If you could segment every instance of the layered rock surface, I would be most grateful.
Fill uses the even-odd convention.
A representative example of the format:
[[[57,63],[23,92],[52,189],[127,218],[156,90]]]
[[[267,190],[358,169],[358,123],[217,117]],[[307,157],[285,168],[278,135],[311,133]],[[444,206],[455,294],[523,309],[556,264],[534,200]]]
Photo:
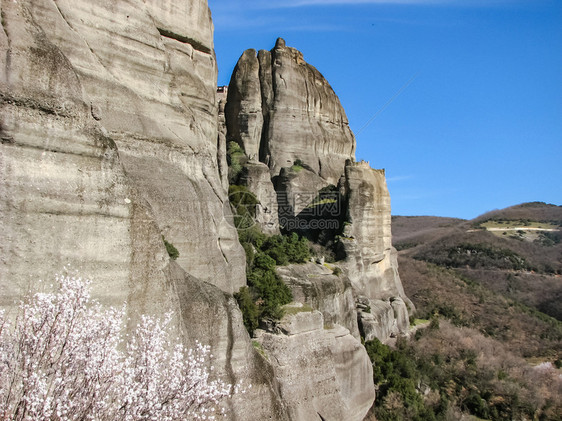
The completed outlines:
[[[217,134],[215,94],[216,65],[213,51],[211,18],[206,1],[165,1],[100,2],[35,0],[21,3],[22,16],[28,16],[22,26],[36,28],[42,43],[49,43],[69,66],[79,88],[80,99],[90,108],[91,116],[118,147],[120,160],[126,175],[144,201],[149,204],[159,228],[165,236],[180,252],[178,263],[189,272],[232,293],[245,283],[243,250],[238,243],[235,230],[223,219],[223,204],[227,197],[218,174],[216,138]],[[28,51],[31,61],[46,61],[45,57]],[[52,87],[45,87],[49,92],[55,93]],[[185,20],[194,24],[185,26]]]
[[[349,127],[347,118],[338,98],[324,77],[312,66],[304,61],[302,53],[285,45],[285,40],[279,39],[271,51],[261,50],[257,55],[255,50],[246,50],[240,58],[232,76],[226,108],[226,118],[229,139],[239,143],[251,159],[258,159],[269,166],[272,176],[278,175],[282,168],[291,166],[299,159],[328,184],[337,184],[346,160],[354,157],[355,139]]]
[[[288,285],[292,292],[294,300],[307,305],[320,311],[327,326],[339,325],[347,328],[354,337],[359,339],[359,333],[354,295],[350,281],[342,274],[338,276],[334,274],[335,267],[328,264],[307,263],[303,265],[291,265],[277,268],[277,272],[286,285]]]
[[[266,202],[268,208],[277,207],[279,225],[283,231],[295,231],[321,241],[330,242],[330,236],[339,235],[339,253],[345,273],[353,286],[355,296],[370,300],[373,313],[359,311],[359,320],[364,326],[370,340],[374,337],[384,340],[394,335],[406,332],[409,326],[408,311],[414,307],[404,293],[397,269],[396,255],[391,243],[390,199],[383,170],[373,170],[366,162],[354,163],[355,140],[337,96],[319,72],[304,61],[302,53],[285,45],[284,40],[279,39],[271,51],[246,50],[239,59],[230,82],[225,110],[227,138],[241,145],[250,161],[258,160],[268,166],[277,196],[277,203]],[[271,189],[264,176],[264,167],[259,173],[253,164],[239,181],[256,194],[259,200],[263,203],[265,185]],[[339,213],[335,215],[329,207],[314,206],[319,190],[338,184],[341,200],[335,200]],[[328,222],[336,224],[339,228],[312,228],[313,224],[327,226]],[[309,282],[309,278],[300,273],[304,283]],[[268,228],[258,217],[257,222],[264,228]],[[321,309],[320,304],[315,302],[314,308]],[[293,281],[299,277],[287,276]]]
[[[229,133],[217,131],[216,72],[210,14],[206,0],[132,0],[125,2],[28,0],[16,2],[1,0],[2,28],[0,35],[0,227],[4,237],[0,245],[0,305],[9,307],[39,279],[48,279],[67,264],[94,279],[93,294],[104,303],[118,305],[126,301],[132,322],[141,314],[174,311],[178,331],[189,346],[196,340],[212,345],[218,374],[228,381],[253,384],[249,394],[234,399],[227,414],[230,419],[361,419],[374,398],[369,359],[359,341],[354,300],[358,293],[391,305],[394,323],[385,303],[377,322],[403,325],[405,304],[390,244],[390,211],[384,177],[350,167],[346,172],[345,196],[350,210],[349,240],[345,248],[344,274],[338,278],[330,269],[316,264],[279,269],[298,300],[320,310],[284,320],[281,333],[264,333],[259,340],[271,359],[265,361],[251,344],[232,294],[245,284],[245,257],[234,228],[228,224],[226,143],[229,136],[243,146],[249,159],[243,176],[245,184],[258,194],[262,207],[260,225],[278,232],[277,194],[290,197],[293,215],[302,211],[308,203],[294,201],[300,191],[312,193],[329,184],[337,184],[347,160],[353,160],[355,142],[339,100],[319,72],[303,60],[302,54],[278,41],[273,51],[245,52],[233,77],[225,115]],[[180,251],[179,260],[171,262],[164,246],[162,235]],[[390,334],[390,330],[370,329],[378,335]]]
[[[270,173],[268,167],[264,164],[253,160],[247,162],[244,168],[240,178],[241,183],[245,185],[255,195],[259,202],[256,211],[256,221],[261,227],[264,232],[268,234],[274,234],[279,233],[279,217],[277,195],[272,181],[270,177]]]
[[[51,1],[1,2],[2,26],[0,33],[0,179],[0,306],[9,308],[41,279],[49,280],[66,265],[93,279],[93,295],[105,304],[121,306],[126,301],[131,324],[141,314],[175,313],[175,326],[186,344],[191,345],[197,340],[211,345],[218,376],[234,383],[253,384],[248,394],[231,401],[227,419],[246,419],[249,412],[259,419],[288,419],[271,371],[251,346],[237,304],[229,294],[245,283],[245,258],[235,230],[227,224],[223,214],[226,193],[217,170],[217,139],[212,25],[206,1],[127,2]],[[177,263],[170,261],[162,240],[162,234],[181,251]]]
[[[413,309],[413,305],[404,292],[398,272],[396,253],[391,243],[391,224],[390,199],[383,170],[373,170],[367,162],[348,163],[345,168],[345,176],[340,184],[340,190],[347,203],[347,219],[340,242],[340,246],[345,262],[346,273],[351,281],[357,293],[372,301],[370,306],[373,315],[364,314],[361,318],[363,322],[370,325],[366,330],[376,332],[371,335],[383,340],[391,334],[406,332],[409,326],[408,315],[408,308]]]
[[[291,419],[306,420],[335,420],[358,421],[363,419],[372,404],[374,396],[374,387],[372,379],[372,366],[364,348],[358,340],[350,334],[349,330],[339,325],[325,328],[322,313],[315,311],[302,311],[297,313],[286,315],[278,326],[278,333],[259,331],[256,339],[263,350],[264,357],[270,362],[279,385],[279,393],[286,405]]]

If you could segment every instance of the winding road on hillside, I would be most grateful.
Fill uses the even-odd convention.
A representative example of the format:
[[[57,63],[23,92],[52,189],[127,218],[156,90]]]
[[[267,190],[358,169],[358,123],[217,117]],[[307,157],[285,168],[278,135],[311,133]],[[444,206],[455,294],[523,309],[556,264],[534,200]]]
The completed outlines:
[[[561,229],[551,228],[528,227],[490,227],[488,228],[484,228],[485,230],[494,232],[503,231],[532,231],[553,232],[558,231]],[[466,231],[467,232],[474,232],[481,231],[481,229],[471,229]]]
[[[486,230],[491,231],[517,231],[521,230],[524,231],[548,231],[552,232],[554,231],[558,231],[558,229],[547,228],[529,227],[512,227],[508,228],[498,227],[489,227],[491,228],[486,228]]]

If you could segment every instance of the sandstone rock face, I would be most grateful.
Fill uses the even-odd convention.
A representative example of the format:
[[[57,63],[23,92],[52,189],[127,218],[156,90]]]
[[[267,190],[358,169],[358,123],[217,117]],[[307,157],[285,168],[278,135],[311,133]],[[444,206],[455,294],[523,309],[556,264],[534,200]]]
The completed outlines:
[[[227,138],[240,144],[251,161],[257,158],[268,167],[277,196],[277,203],[267,202],[268,208],[277,205],[279,227],[286,232],[294,231],[330,243],[330,236],[340,235],[340,257],[346,261],[343,265],[356,293],[370,299],[394,303],[390,311],[383,305],[378,316],[380,327],[373,330],[381,340],[406,331],[409,326],[407,312],[413,306],[404,293],[398,273],[395,252],[391,246],[390,201],[383,171],[372,170],[367,163],[354,163],[355,140],[349,129],[345,115],[337,97],[319,72],[304,61],[302,54],[279,39],[271,51],[246,50],[241,56],[232,76],[225,111]],[[310,209],[320,190],[330,186],[339,184],[344,215],[325,214],[329,209],[321,207]],[[261,198],[270,187],[262,171],[252,164],[242,182]],[[330,228],[310,234],[311,225],[320,221],[325,223],[328,217],[339,226],[341,230]],[[258,223],[267,230],[266,224],[258,218]],[[367,315],[363,320],[368,324],[371,317]],[[310,215],[311,211],[322,212],[318,215]],[[319,303],[312,306],[320,310]]]
[[[386,301],[374,299],[369,299],[365,297],[358,297],[358,317],[362,335],[366,341],[376,338],[384,342],[389,338],[398,336],[400,334],[406,334],[409,326],[408,313],[405,303],[401,298],[396,298]]]
[[[264,356],[271,364],[279,385],[279,393],[287,407],[291,420],[362,420],[372,404],[374,397],[374,388],[372,380],[372,366],[364,348],[358,340],[352,336],[348,330],[338,325],[330,329],[325,329],[322,314],[316,311],[302,312],[285,316],[278,329],[284,333],[271,333],[260,331],[256,339],[264,350]]]
[[[256,221],[265,233],[270,234],[279,234],[279,220],[277,195],[270,177],[269,169],[265,164],[255,161],[248,161],[245,166],[241,178],[241,184],[245,185],[255,195],[259,202],[256,211]]]
[[[259,74],[260,67],[255,50],[251,49],[245,51],[235,67],[229,86],[229,94],[225,111],[229,138],[242,146],[247,156],[252,160],[258,160],[259,156],[261,137],[263,128],[264,118],[262,111],[262,100]]]
[[[252,348],[235,301],[222,291],[233,292],[245,283],[245,258],[234,229],[227,224],[222,212],[227,193],[220,179],[217,162],[217,130],[214,75],[216,71],[212,47],[212,27],[206,1],[114,2],[29,0],[1,2],[2,26],[0,33],[0,225],[0,307],[11,307],[41,279],[48,281],[66,265],[93,279],[92,294],[104,304],[120,306],[126,301],[131,324],[142,314],[162,315],[166,311],[174,312],[177,331],[189,346],[196,340],[212,345],[217,375],[229,381],[253,385],[248,394],[231,402],[227,419],[247,419],[248,412],[260,419],[288,419],[270,369]],[[180,250],[179,262],[171,262],[162,241],[162,234]],[[191,275],[200,274],[202,282]]]
[[[218,130],[217,141],[217,164],[221,182],[225,191],[227,191],[229,186],[228,175],[227,149],[226,132],[226,121],[224,112],[226,101],[226,95],[227,87],[222,87],[217,88],[217,108],[218,112],[217,121]]]
[[[84,100],[81,83],[68,59],[45,35],[41,27],[35,24],[28,3],[2,2],[2,66],[0,120],[2,139],[0,147],[0,224],[2,231],[0,277],[2,305],[11,305],[39,279],[48,279],[68,265],[100,280],[94,287],[94,293],[105,302],[119,305],[128,298],[135,297],[144,290],[162,290],[161,297],[167,295],[160,272],[169,260],[161,242],[154,242],[152,237],[157,231],[150,209],[146,207],[138,192],[129,182],[119,157],[116,145],[91,115],[89,103]],[[147,265],[134,291],[128,285],[143,265]],[[132,268],[134,261],[140,266]]]
[[[279,174],[281,168],[291,166],[299,159],[328,184],[336,184],[343,171],[345,161],[354,157],[355,142],[344,111],[336,95],[324,77],[312,66],[305,62],[301,52],[286,46],[284,40],[278,39],[272,51],[260,51],[257,56],[255,50],[247,50],[240,58],[231,80],[226,110],[228,136],[242,145],[250,158],[256,157],[269,166],[272,176]]]
[[[403,315],[408,312],[407,307],[413,308],[413,305],[405,295],[398,273],[395,252],[391,244],[391,223],[390,200],[383,170],[373,170],[367,162],[350,163],[346,166],[345,177],[340,185],[347,202],[347,222],[341,241],[345,262],[346,272],[358,294],[363,295],[370,299],[378,300],[376,305],[379,321],[386,320],[387,326],[377,332],[390,332],[394,330],[394,320],[399,331],[406,331],[409,325],[408,318]],[[380,300],[393,301],[397,316],[387,320],[383,314],[389,314],[379,302]],[[377,338],[383,340],[388,336],[382,335]]]
[[[214,356],[212,363],[217,373],[223,380],[232,384],[238,384],[247,390],[245,394],[235,395],[227,408],[227,419],[232,420],[258,419],[263,420],[290,420],[287,407],[279,393],[279,384],[269,363],[260,356],[249,340],[248,334],[243,324],[242,317],[235,299],[214,286],[196,279],[188,275],[176,264],[172,263],[169,272],[169,277],[176,293],[176,303],[183,331],[183,336],[188,346],[194,346],[196,340],[205,340],[211,347]]]
[[[49,44],[56,53],[49,59],[28,50],[29,60],[37,62],[67,63],[79,99],[89,107],[90,116],[116,144],[123,170],[143,201],[149,205],[159,229],[180,252],[178,263],[190,273],[217,285],[227,292],[237,291],[245,282],[243,250],[238,243],[235,230],[227,224],[223,214],[226,192],[219,176],[217,162],[216,81],[216,65],[212,48],[212,24],[206,1],[179,2],[135,1],[114,3],[108,2],[32,0],[18,3],[22,14],[27,17],[22,27],[34,27],[42,44]],[[58,75],[45,80],[43,88],[52,95],[59,94],[54,83]],[[30,74],[19,76],[33,87],[38,83]],[[22,66],[12,66],[11,79]],[[8,32],[8,39],[15,39],[18,34]]]
[[[273,51],[245,52],[233,77],[224,116],[219,112],[225,104],[216,98],[216,71],[210,14],[206,0],[131,0],[124,2],[73,0],[2,0],[0,42],[0,193],[0,306],[9,307],[40,279],[48,279],[66,264],[94,280],[93,295],[107,305],[127,302],[132,324],[139,315],[174,311],[178,333],[189,346],[197,340],[211,345],[218,375],[234,383],[253,384],[248,394],[234,399],[227,412],[227,420],[260,419],[290,420],[330,419],[361,420],[374,399],[371,364],[359,340],[353,287],[371,302],[382,299],[377,320],[393,328],[377,332],[389,335],[407,321],[407,299],[402,292],[390,239],[390,209],[383,175],[360,167],[347,166],[345,192],[351,224],[346,232],[344,274],[336,277],[329,268],[313,264],[280,268],[280,274],[290,285],[297,299],[320,311],[297,313],[281,322],[278,333],[264,333],[258,338],[269,359],[264,359],[252,345],[242,323],[241,314],[231,294],[245,284],[245,257],[234,228],[228,224],[226,145],[229,137],[241,144],[249,158],[241,179],[261,200],[258,222],[270,233],[279,231],[277,194],[291,198],[293,216],[307,207],[307,200],[297,200],[300,192],[312,194],[328,184],[337,184],[347,160],[353,159],[355,142],[338,99],[318,71],[303,61],[302,55],[279,40]],[[179,260],[171,262],[164,246],[162,235],[180,251]]]
[[[286,285],[292,290],[294,300],[306,304],[322,313],[324,322],[327,326],[340,325],[348,329],[356,339],[360,339],[357,321],[357,316],[354,296],[350,281],[344,275],[336,276],[328,266],[314,263],[309,263],[302,265],[290,265],[277,268],[277,272]]]
[[[299,226],[290,226],[296,223],[295,219],[315,198],[319,190],[327,185],[326,181],[309,168],[295,166],[288,168],[282,168],[279,175],[275,179],[275,188],[278,193],[279,213],[280,224],[290,230],[295,230]]]

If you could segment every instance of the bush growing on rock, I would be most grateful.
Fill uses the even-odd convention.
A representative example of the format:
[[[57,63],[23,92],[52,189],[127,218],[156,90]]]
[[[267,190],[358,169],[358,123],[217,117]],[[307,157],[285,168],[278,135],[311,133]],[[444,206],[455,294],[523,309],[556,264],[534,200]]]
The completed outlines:
[[[125,309],[105,308],[90,298],[89,282],[77,277],[58,276],[59,291],[55,293],[38,293],[25,299],[15,320],[11,323],[4,313],[0,313],[0,418],[14,420],[149,420],[212,419],[221,400],[231,395],[233,388],[219,380],[210,380],[208,364],[209,347],[198,344],[195,349],[186,350],[182,345],[171,340],[168,326],[172,317],[169,313],[163,320],[144,315],[131,335],[123,335]]]
[[[229,168],[228,172],[229,174],[229,181],[234,184],[238,179],[243,169],[244,164],[247,159],[245,154],[243,150],[239,144],[233,141],[228,143],[227,150],[227,160]]]
[[[295,233],[288,235],[274,235],[266,239],[261,248],[263,252],[275,260],[276,264],[281,265],[286,265],[290,263],[302,263],[307,261],[310,257],[308,242],[305,237],[300,237]]]
[[[281,306],[292,302],[292,293],[276,273],[276,266],[292,263],[302,263],[308,260],[310,256],[308,241],[294,233],[288,236],[284,235],[265,236],[256,225],[252,228],[239,231],[239,238],[246,252],[248,288],[244,287],[235,295],[243,314],[244,324],[251,335],[258,326],[261,319],[279,319],[284,315]]]
[[[169,256],[172,260],[176,260],[179,256],[179,252],[175,246],[171,243],[166,240],[164,236],[162,236],[162,239],[166,248],[167,252]]]
[[[257,226],[248,229],[239,231],[239,238],[246,252],[248,288],[244,287],[235,295],[243,314],[245,326],[251,335],[258,326],[261,319],[280,319],[283,315],[281,306],[292,301],[292,293],[276,273],[276,266],[291,263],[301,263],[309,259],[309,252],[308,241],[294,233],[289,236],[277,235],[267,236],[262,233]]]
[[[292,263],[303,263],[310,259],[309,243],[307,239],[296,234],[266,236],[257,225],[253,224],[254,210],[258,200],[245,186],[230,185],[229,196],[238,230],[239,240],[245,250],[248,287],[244,287],[234,295],[242,312],[245,326],[251,336],[261,320],[268,319],[279,319],[284,315],[281,306],[292,301],[292,293],[276,273],[276,266]],[[252,221],[250,225],[241,222]]]
[[[255,195],[242,185],[229,185],[229,198],[231,206],[233,210],[234,222],[235,227],[240,230],[245,230],[253,228],[254,224],[255,224],[256,208],[259,202]]]

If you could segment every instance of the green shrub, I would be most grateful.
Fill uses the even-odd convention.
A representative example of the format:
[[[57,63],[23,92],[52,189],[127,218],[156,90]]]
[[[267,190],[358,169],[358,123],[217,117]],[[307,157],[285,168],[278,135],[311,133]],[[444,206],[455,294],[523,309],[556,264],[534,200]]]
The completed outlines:
[[[247,229],[239,230],[238,234],[239,240],[242,245],[247,244],[251,245],[254,249],[260,249],[267,238],[266,234],[263,234],[259,225],[255,225]]]
[[[295,233],[288,235],[274,235],[266,239],[261,246],[262,251],[275,260],[278,265],[286,265],[290,263],[304,263],[310,259],[310,251],[308,241],[305,237],[300,237]]]
[[[242,287],[238,293],[234,294],[234,297],[238,303],[242,312],[245,327],[248,332],[252,332],[258,328],[258,324],[259,310],[256,304],[255,298],[250,291],[249,287]]]
[[[259,309],[255,303],[255,298],[250,291],[249,287],[242,287],[239,292],[234,295],[238,303],[243,315],[243,321],[246,328],[251,334],[258,326]]]
[[[167,252],[169,256],[172,260],[176,260],[179,256],[179,252],[175,247],[174,245],[167,241],[163,235],[162,234],[162,239],[166,248]]]
[[[365,347],[373,365],[373,381],[378,388],[377,397],[375,401],[375,413],[379,421],[424,420],[434,420],[436,415],[433,408],[426,404],[422,396],[417,389],[417,385],[422,381],[422,375],[414,359],[408,352],[406,344],[399,341],[396,351],[383,344],[377,339],[365,342]]]
[[[539,238],[535,241],[547,247],[551,247],[555,245],[560,243],[562,240],[562,233],[560,232],[551,232],[545,231],[547,232],[542,232],[539,234]]]
[[[259,203],[256,197],[245,186],[231,185],[229,189],[229,196],[235,217],[239,240],[246,252],[247,280],[248,286],[241,289],[235,296],[243,313],[244,323],[250,334],[259,326],[260,321],[267,319],[279,319],[284,315],[281,306],[292,302],[292,293],[276,273],[276,266],[292,263],[301,263],[310,259],[310,253],[308,240],[300,237],[295,233],[288,235],[276,235],[268,236],[263,233],[258,225],[252,223],[255,216],[255,206]]]
[[[231,183],[235,183],[238,181],[239,177],[242,172],[244,164],[246,160],[246,156],[243,150],[240,145],[232,141],[227,144],[227,161],[229,168],[229,180]]]
[[[276,319],[282,317],[283,313],[280,307],[291,302],[293,297],[289,288],[284,284],[275,271],[275,261],[271,258],[259,251],[254,258],[254,266],[248,276],[248,284],[258,298],[260,319],[267,318]]]
[[[420,243],[412,242],[403,242],[405,243],[400,243],[395,245],[394,247],[395,247],[397,251],[400,251],[412,248],[417,246]]]
[[[280,319],[283,315],[282,306],[291,302],[293,297],[291,292],[276,273],[276,266],[291,263],[301,262],[309,259],[309,250],[307,240],[295,234],[290,236],[276,235],[269,237],[262,233],[258,226],[243,230],[239,230],[239,238],[246,253],[248,288],[239,292],[236,296],[243,314],[245,326],[251,335],[263,319]]]
[[[510,249],[497,247],[482,243],[477,244],[463,243],[452,247],[435,250],[432,250],[430,254],[427,253],[414,256],[417,260],[421,259],[439,265],[457,268],[468,266],[472,268],[492,268],[518,270],[530,270],[531,268],[525,259]],[[514,237],[519,239],[519,235]]]
[[[299,159],[296,159],[291,167],[291,170],[295,172],[300,172],[304,167],[304,166],[303,162]]]
[[[233,210],[235,226],[239,229],[249,229],[255,225],[256,208],[259,203],[259,201],[255,195],[244,186],[240,185],[229,185],[229,198],[231,206]]]

